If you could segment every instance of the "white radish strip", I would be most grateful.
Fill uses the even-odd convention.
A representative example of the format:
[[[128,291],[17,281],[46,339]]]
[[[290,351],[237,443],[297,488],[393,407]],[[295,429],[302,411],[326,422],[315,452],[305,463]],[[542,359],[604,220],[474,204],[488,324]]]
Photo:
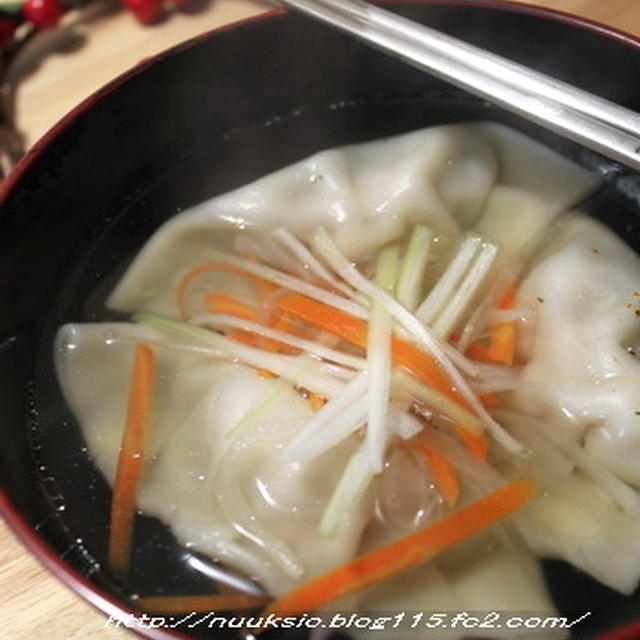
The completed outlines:
[[[300,462],[312,459],[324,453],[340,443],[354,433],[360,427],[366,422],[369,401],[369,397],[365,394],[350,406],[336,418],[311,434],[303,441],[297,441],[296,446],[288,445],[282,456],[283,460]]]
[[[336,379],[348,382],[354,378],[357,372],[350,368],[347,368],[341,365],[335,363],[318,360],[315,356],[306,354],[299,357],[308,359],[315,362],[319,372],[323,373]]]
[[[233,251],[234,255],[249,257],[260,262],[304,280],[308,279],[309,274],[305,270],[298,260],[288,252],[283,252],[280,243],[274,238],[267,237],[262,233],[258,235],[238,233],[234,238],[233,245]]]
[[[282,287],[309,297],[334,307],[358,318],[368,319],[368,312],[362,305],[295,277],[262,264],[255,263],[222,251],[210,248],[205,251],[206,257],[217,262],[225,263],[269,281]]]
[[[391,406],[389,413],[389,420],[391,424],[391,430],[404,440],[409,440],[419,433],[423,430],[423,426],[415,417],[411,415],[405,410],[401,410]]]
[[[400,303],[413,313],[419,304],[431,246],[434,234],[430,228],[423,225],[417,225],[412,232],[400,272],[396,289],[396,296]]]
[[[133,320],[156,328],[162,329],[209,346],[214,349],[220,359],[247,364],[258,369],[265,369],[289,381],[293,384],[328,397],[336,396],[343,388],[345,383],[325,373],[323,364],[306,356],[289,356],[268,352],[235,342],[215,332],[181,322],[147,314],[137,314]],[[300,372],[299,377],[294,377],[293,372]]]
[[[456,344],[456,348],[460,353],[464,353],[468,348],[483,332],[487,326],[487,317],[490,307],[496,302],[493,298],[489,300],[485,297],[476,307],[460,333],[460,337]]]
[[[294,438],[282,451],[281,456],[286,459],[290,450],[294,450],[301,445],[316,432],[334,420],[338,419],[341,414],[352,404],[362,397],[367,388],[368,382],[368,377],[365,371],[354,377],[351,381],[344,386],[341,391],[337,394],[318,411],[313,416],[298,432]]]
[[[383,469],[384,456],[385,430],[387,422],[387,410],[390,390],[391,370],[391,353],[390,344],[392,332],[392,324],[391,317],[384,308],[374,303],[368,332],[367,365],[370,380],[369,391],[369,404],[366,439],[367,449],[371,467],[375,473],[381,473]]]
[[[367,368],[369,376],[369,405],[366,436],[365,440],[371,467],[374,473],[381,473],[383,469],[386,438],[387,414],[390,393],[391,371],[391,353],[392,319],[386,308],[373,299],[367,339]],[[376,284],[384,291],[393,291],[397,280],[398,260],[398,246],[394,245],[382,249],[378,256],[376,271]]]
[[[348,285],[334,277],[314,255],[309,251],[305,245],[288,230],[281,227],[271,232],[273,237],[293,253],[298,260],[302,263],[303,267],[350,298],[353,298],[355,293]],[[360,302],[364,301],[361,298]]]
[[[435,335],[443,339],[447,338],[459,322],[474,297],[482,286],[493,264],[498,253],[498,247],[490,243],[483,243],[477,256],[462,281],[458,286],[449,302],[441,311],[432,324],[432,328]]]
[[[373,477],[373,473],[370,467],[365,443],[362,443],[349,460],[335,490],[323,515],[318,531],[321,536],[329,538],[335,535],[346,513],[352,510],[353,506],[362,498]]]
[[[448,342],[442,342],[441,347],[443,351],[455,366],[470,377],[474,377],[478,375],[479,369],[478,364],[474,362],[458,351],[456,347]]]
[[[478,417],[456,403],[452,401],[443,394],[423,384],[400,370],[396,369],[393,373],[393,381],[396,386],[405,391],[411,396],[427,404],[430,409],[436,413],[447,417],[458,424],[470,433],[474,435],[480,435],[483,431],[483,423]]]
[[[306,339],[247,320],[226,314],[201,314],[190,319],[189,323],[198,326],[210,326],[218,329],[225,328],[232,328],[250,332],[286,344],[322,358],[360,371],[366,368],[366,363],[365,359],[336,350]]]
[[[521,455],[525,454],[525,448],[501,427],[488,413],[466,381],[447,356],[440,343],[421,322],[394,299],[360,274],[357,270],[342,254],[322,227],[313,232],[312,241],[313,247],[339,275],[357,289],[384,305],[392,316],[411,334],[418,344],[438,362],[451,379],[453,384],[470,405],[473,411],[481,418],[490,434],[511,453]]]
[[[429,325],[438,315],[453,291],[457,288],[482,243],[482,238],[476,235],[470,235],[462,242],[454,258],[448,265],[441,277],[414,314],[424,325]]]
[[[474,379],[472,383],[473,389],[479,394],[514,390],[519,386],[521,370],[519,367],[484,364],[480,364],[478,374]]]

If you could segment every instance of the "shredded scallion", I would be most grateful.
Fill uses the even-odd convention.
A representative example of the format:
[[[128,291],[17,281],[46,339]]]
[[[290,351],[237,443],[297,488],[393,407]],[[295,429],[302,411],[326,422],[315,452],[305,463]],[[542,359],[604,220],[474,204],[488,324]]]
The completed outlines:
[[[410,311],[415,311],[420,301],[429,258],[430,250],[434,235],[433,230],[423,225],[417,225],[412,232],[405,254],[396,287],[396,296],[399,302]]]

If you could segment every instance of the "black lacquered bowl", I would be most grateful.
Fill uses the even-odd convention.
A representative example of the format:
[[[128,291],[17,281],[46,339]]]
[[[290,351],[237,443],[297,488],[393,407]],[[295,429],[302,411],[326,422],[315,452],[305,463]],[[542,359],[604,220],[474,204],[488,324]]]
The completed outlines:
[[[436,124],[492,119],[516,127],[602,175],[605,187],[585,206],[640,251],[640,175],[622,167],[300,16],[277,11],[195,39],[136,68],[82,104],[32,149],[1,189],[0,228],[0,411],[2,479],[0,506],[10,524],[49,568],[107,615],[129,612],[128,598],[135,592],[154,593],[159,585],[169,593],[209,591],[210,578],[193,569],[193,558],[155,518],[137,519],[133,573],[127,585],[114,580],[105,569],[110,490],[87,456],[77,427],[61,399],[52,371],[51,346],[56,327],[67,321],[89,321],[103,316],[99,301],[128,260],[159,225],[176,212],[325,148],[389,135]],[[566,15],[498,2],[443,2],[393,2],[393,10],[640,111],[640,41]],[[546,562],[545,569],[556,605],[566,615],[591,611],[590,619],[573,630],[575,640],[639,638],[640,593],[624,599],[560,562]],[[155,629],[137,627],[136,631],[153,638],[229,638],[229,633],[197,628]],[[302,638],[305,634],[281,631],[263,637]]]

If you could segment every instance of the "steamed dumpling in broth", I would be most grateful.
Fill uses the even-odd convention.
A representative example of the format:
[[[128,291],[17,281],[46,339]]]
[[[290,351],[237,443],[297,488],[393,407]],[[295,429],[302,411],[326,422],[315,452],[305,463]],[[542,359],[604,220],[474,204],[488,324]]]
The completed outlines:
[[[333,233],[337,245],[351,260],[361,259],[388,242],[403,236],[411,223],[424,223],[444,234],[453,235],[475,223],[499,192],[505,194],[500,200],[501,211],[511,208],[512,216],[500,231],[505,234],[514,228],[515,219],[523,226],[521,236],[531,235],[588,193],[596,183],[595,177],[516,132],[494,124],[474,124],[432,128],[387,139],[320,153],[228,194],[216,197],[172,218],[152,236],[111,295],[107,304],[117,310],[131,312],[147,311],[173,317],[178,315],[173,288],[187,269],[203,261],[203,253],[211,246],[232,246],[240,228],[260,245],[264,243],[265,231],[284,226],[295,235],[302,236],[321,224]],[[277,263],[282,259],[282,252],[270,252],[269,258]],[[524,200],[528,206],[521,217]]]
[[[619,592],[632,593],[640,576],[640,475],[640,365],[638,361],[640,266],[638,256],[601,224],[569,209],[598,185],[592,175],[518,133],[490,123],[440,127],[321,153],[171,218],[145,245],[106,302],[114,310],[147,315],[139,322],[65,325],[59,333],[57,367],[65,396],[80,424],[92,456],[112,484],[124,425],[129,372],[136,342],[149,343],[157,356],[157,381],[145,470],[138,497],[140,509],[166,522],[179,540],[257,581],[276,597],[358,555],[429,525],[518,475],[531,475],[541,484],[540,498],[479,538],[483,551],[477,554],[472,541],[407,574],[352,596],[347,605],[366,611],[405,608],[554,610],[533,554],[563,558]],[[488,444],[487,458],[465,447],[446,407],[415,398],[391,367],[392,348],[385,321],[399,340],[426,351],[433,330],[437,354],[455,369],[468,393],[487,401],[487,409],[473,407]],[[274,314],[292,295],[281,282],[264,287],[261,274],[248,276],[243,269],[272,270],[301,282],[304,294],[327,290],[319,301],[379,327],[383,340],[349,344],[316,321]],[[349,278],[353,268],[387,292],[391,271],[396,284],[410,260],[411,239],[418,228],[431,238],[429,259],[412,294],[425,303],[386,306]],[[475,361],[494,325],[509,324],[516,334],[515,364]],[[423,435],[434,453],[454,467],[458,494],[442,485],[432,461],[417,454],[414,445]],[[510,310],[495,308],[507,283],[517,283]],[[450,291],[445,285],[437,306],[433,292],[448,281],[459,283]],[[380,473],[372,450],[387,460]],[[242,261],[218,265],[230,253]],[[424,324],[417,331],[403,313]]]
[[[213,360],[207,353],[173,346],[153,328],[123,323],[66,325],[58,335],[59,375],[74,414],[82,417],[83,433],[95,461],[113,485],[125,415],[129,380],[120,373],[130,369],[136,340],[157,346],[157,399],[153,417],[154,428],[146,447],[148,464],[139,493],[139,506],[143,512],[162,518],[185,544],[219,559],[261,582],[271,593],[280,594],[299,582],[305,570],[321,571],[326,561],[336,565],[352,557],[370,510],[366,504],[349,518],[331,541],[317,534],[315,523],[333,489],[330,480],[338,475],[352,447],[350,443],[305,465],[294,463],[282,464],[276,454],[310,416],[310,405],[291,388],[279,388],[277,401],[236,437],[226,437],[250,410],[272,394],[277,381],[256,376],[254,370],[243,365]],[[260,538],[262,545],[255,545],[247,534]]]

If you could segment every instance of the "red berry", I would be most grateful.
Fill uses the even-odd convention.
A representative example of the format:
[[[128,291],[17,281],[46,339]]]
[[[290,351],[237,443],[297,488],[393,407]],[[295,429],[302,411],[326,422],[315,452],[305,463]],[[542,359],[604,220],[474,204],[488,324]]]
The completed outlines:
[[[151,24],[157,22],[162,15],[163,10],[161,0],[122,0],[123,5],[133,13],[139,21],[145,24]]]
[[[6,49],[12,44],[14,35],[17,25],[13,19],[6,16],[0,16],[0,49]]]
[[[63,12],[63,8],[60,0],[26,0],[22,9],[25,19],[33,23],[35,27],[42,29],[53,28],[58,24]]]

